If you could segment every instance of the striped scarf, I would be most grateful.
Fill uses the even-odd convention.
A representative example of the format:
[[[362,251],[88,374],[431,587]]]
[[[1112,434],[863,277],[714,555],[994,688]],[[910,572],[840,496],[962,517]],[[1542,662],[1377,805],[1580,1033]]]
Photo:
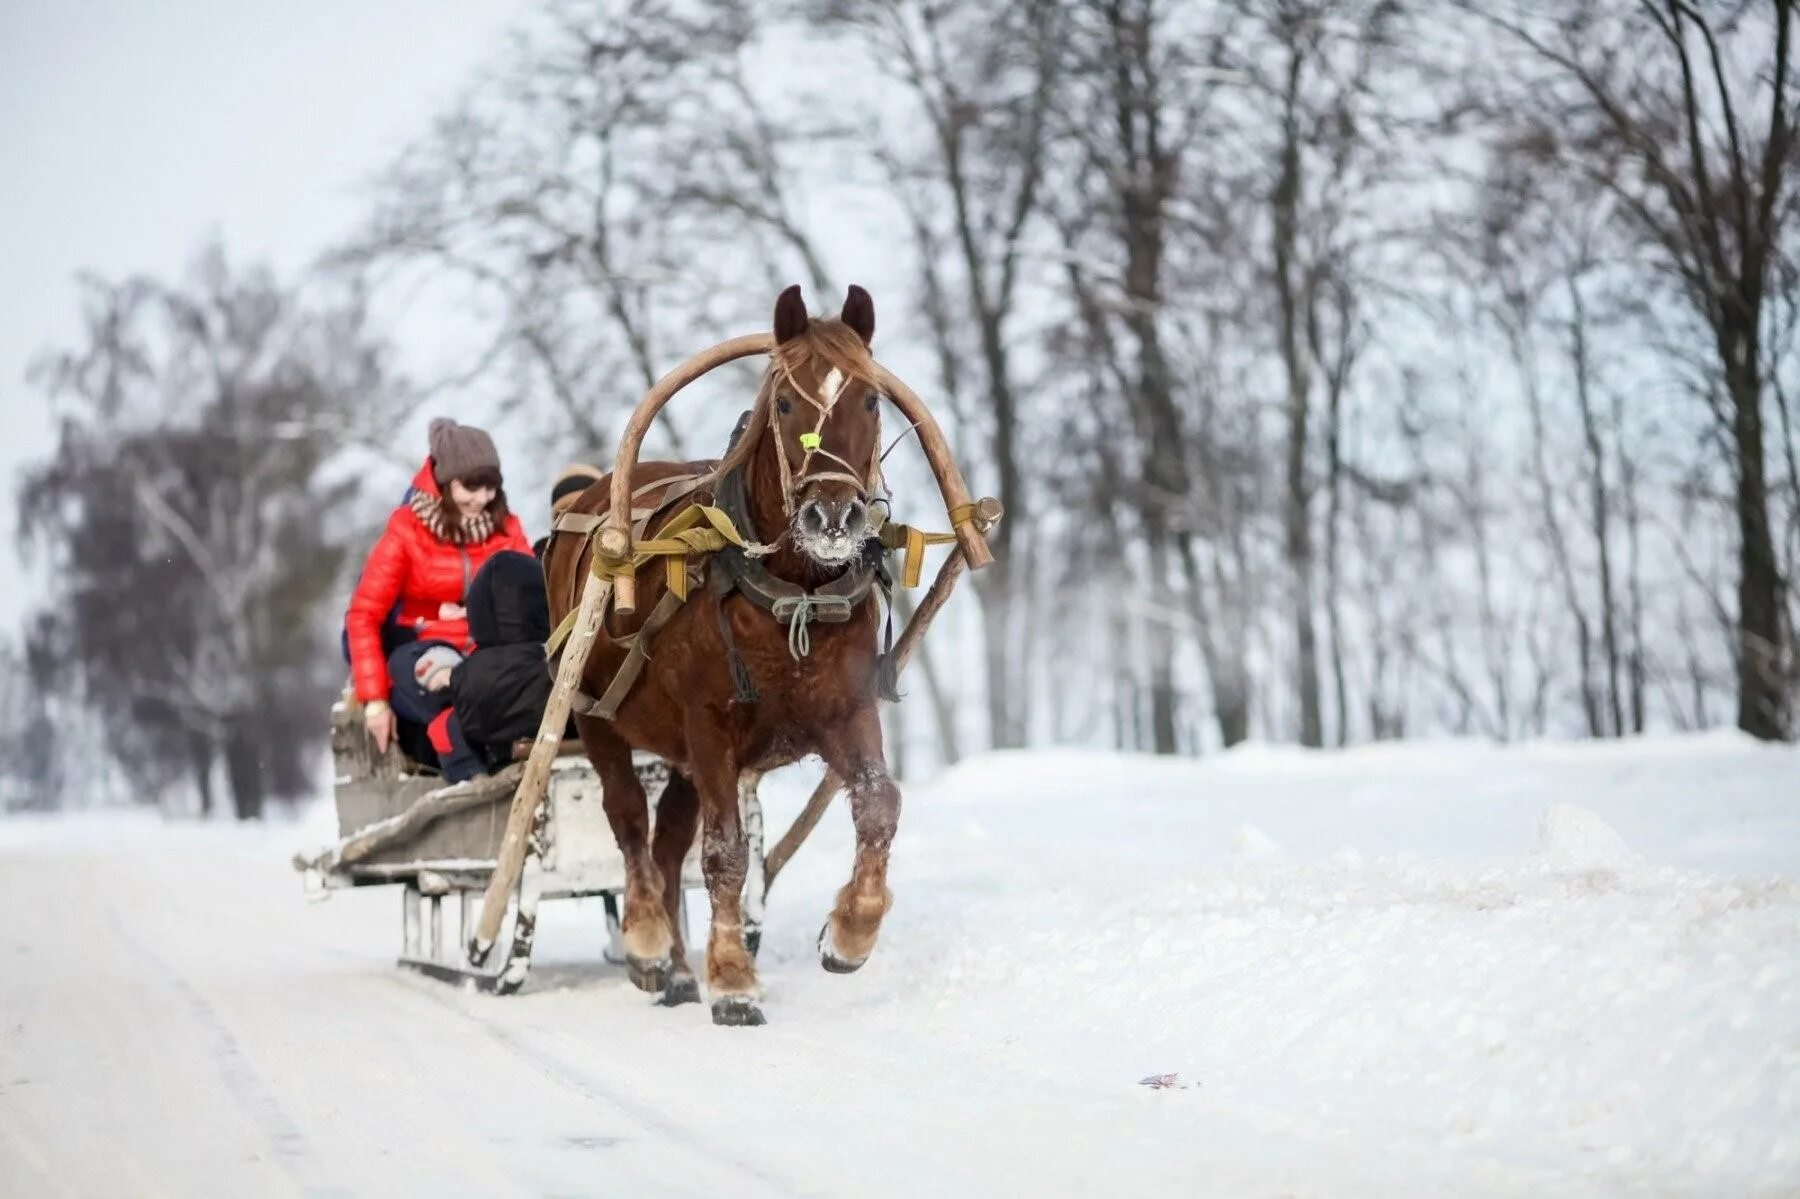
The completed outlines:
[[[409,500],[409,505],[414,514],[431,534],[438,539],[454,545],[472,545],[485,541],[494,532],[494,518],[491,512],[485,510],[474,517],[458,520],[450,500],[420,489],[414,491]]]

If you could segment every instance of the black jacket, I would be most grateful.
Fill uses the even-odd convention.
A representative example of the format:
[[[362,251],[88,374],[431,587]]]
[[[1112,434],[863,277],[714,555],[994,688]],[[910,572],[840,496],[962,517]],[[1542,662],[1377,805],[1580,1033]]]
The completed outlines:
[[[533,557],[510,551],[494,556],[472,580],[466,603],[470,633],[477,647],[453,672],[449,688],[453,705],[465,738],[488,749],[489,762],[504,761],[514,739],[535,737],[551,691],[552,677],[542,650],[550,632],[545,587],[540,563]]]
[[[541,643],[527,643],[477,648],[452,674],[450,685],[452,702],[464,735],[472,741],[506,750],[515,739],[535,737],[550,694],[552,681]]]

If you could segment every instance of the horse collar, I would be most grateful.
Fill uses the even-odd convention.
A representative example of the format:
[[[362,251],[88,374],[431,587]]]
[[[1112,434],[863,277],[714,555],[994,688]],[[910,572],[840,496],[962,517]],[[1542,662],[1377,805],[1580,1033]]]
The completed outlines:
[[[872,538],[865,545],[863,554],[839,577],[810,590],[774,575],[757,559],[749,557],[741,548],[728,544],[716,557],[721,577],[715,582],[722,596],[736,589],[789,630],[789,650],[795,659],[805,657],[811,647],[808,626],[811,622],[845,623],[879,579],[880,544]],[[741,465],[720,478],[715,497],[718,505],[741,531],[752,529],[744,471]]]

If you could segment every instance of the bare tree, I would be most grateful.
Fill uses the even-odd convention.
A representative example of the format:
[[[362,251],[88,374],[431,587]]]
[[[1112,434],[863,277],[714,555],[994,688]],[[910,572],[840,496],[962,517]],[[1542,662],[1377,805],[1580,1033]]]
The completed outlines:
[[[25,474],[19,487],[20,540],[53,562],[53,590],[27,645],[39,683],[73,694],[108,722],[106,748],[147,792],[186,774],[209,810],[215,764],[222,768],[239,818],[260,817],[268,799],[302,795],[310,785],[308,751],[324,736],[320,716],[339,677],[320,646],[346,551],[347,504],[357,493],[354,475],[331,466],[398,390],[387,374],[384,346],[366,334],[361,303],[311,306],[260,270],[233,272],[217,246],[202,253],[184,282],[86,280],[87,328],[78,346],[44,356],[32,373],[62,416],[55,453]]]
[[[1143,552],[1119,555],[1119,568],[1142,579],[1149,619],[1143,625],[1150,748],[1176,753],[1182,724],[1175,668],[1183,633],[1195,636],[1222,741],[1231,746],[1249,734],[1250,682],[1244,659],[1248,614],[1241,568],[1244,511],[1233,491],[1237,476],[1223,419],[1221,374],[1210,357],[1223,337],[1199,278],[1215,281],[1224,273],[1208,257],[1223,230],[1184,205],[1202,156],[1217,79],[1213,60],[1226,26],[1154,0],[1100,0],[1069,6],[1064,90],[1057,111],[1056,136],[1073,151],[1056,205],[1068,306],[1080,334],[1070,342],[1095,368],[1093,395],[1114,418],[1091,430],[1112,496],[1127,503]]]
[[[1272,0],[1256,7],[1234,61],[1243,65],[1252,80],[1251,94],[1270,132],[1254,140],[1268,164],[1269,181],[1261,191],[1269,212],[1267,273],[1273,292],[1286,428],[1283,542],[1292,585],[1295,684],[1301,743],[1316,746],[1325,742],[1316,615],[1320,606],[1315,497],[1321,472],[1335,489],[1342,464],[1333,461],[1343,393],[1358,352],[1356,242],[1371,235],[1357,226],[1359,203],[1369,195],[1377,153],[1379,83],[1393,53],[1399,5],[1384,1],[1352,6],[1300,0]],[[1316,422],[1324,416],[1325,472],[1319,470]],[[1326,581],[1336,587],[1336,569],[1327,562]],[[1326,596],[1328,617],[1337,600]]]
[[[903,85],[922,120],[923,137],[901,133],[877,151],[907,210],[928,321],[946,395],[966,426],[984,429],[998,497],[1012,516],[994,532],[995,566],[974,577],[983,609],[989,734],[995,746],[1022,746],[1027,735],[1029,706],[1024,664],[1010,651],[1025,618],[1025,574],[1015,542],[1034,498],[1027,492],[1022,439],[1025,388],[1018,344],[1026,246],[1042,202],[1048,151],[1047,124],[1057,82],[1058,6],[1026,0],[983,3],[973,0],[827,0],[808,6],[835,28],[855,36],[878,65]]]
[[[749,6],[705,0],[608,0],[600,5],[540,0],[486,80],[400,157],[379,181],[368,227],[329,261],[367,271],[386,285],[421,274],[440,286],[458,284],[476,298],[469,308],[494,312],[472,354],[445,381],[455,386],[512,369],[516,393],[506,413],[533,413],[537,395],[550,398],[553,426],[570,453],[611,445],[614,419],[686,348],[767,302],[769,289],[796,269],[818,290],[830,281],[823,254],[799,219],[785,156],[813,130],[774,118],[753,88],[741,50],[756,30]],[[680,422],[667,417],[658,426],[677,458],[690,455]],[[722,247],[751,250],[763,271],[744,273],[741,253],[708,253]]]
[[[9,643],[0,643],[0,710],[8,714],[4,725],[0,725],[0,813],[56,809],[63,797],[65,753],[72,748],[64,743],[54,709],[54,696],[31,669],[27,655]]]
[[[1789,181],[1794,150],[1794,103],[1789,79],[1793,11],[1790,0],[1699,6],[1680,0],[1642,0],[1634,5],[1556,9],[1481,6],[1480,14],[1513,52],[1492,56],[1489,104],[1502,128],[1502,161],[1523,162],[1562,181],[1574,197],[1602,206],[1612,228],[1634,243],[1707,339],[1722,397],[1721,422],[1733,477],[1733,509],[1739,545],[1735,646],[1739,727],[1766,739],[1790,735],[1789,640],[1782,578],[1770,525],[1765,412],[1770,284],[1784,269],[1795,218],[1795,195]]]

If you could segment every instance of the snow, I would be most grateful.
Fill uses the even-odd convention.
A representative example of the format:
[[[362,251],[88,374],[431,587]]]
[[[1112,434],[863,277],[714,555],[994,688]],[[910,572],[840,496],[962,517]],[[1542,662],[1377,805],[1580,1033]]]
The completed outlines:
[[[505,999],[464,993],[394,969],[400,926],[392,888],[340,892],[310,904],[286,861],[332,836],[330,811],[251,831],[102,818],[0,822],[0,894],[13,918],[0,927],[0,1193],[592,1193],[825,1195],[1168,1193],[1238,1195],[1790,1194],[1800,1189],[1800,750],[1711,735],[1503,748],[1457,740],[1322,753],[1255,745],[1195,763],[1066,751],[985,755],[907,792],[892,876],[896,903],[870,965],[846,978],[819,970],[813,940],[850,857],[849,819],[838,806],[771,892],[761,960],[768,1028],[714,1029],[703,1006],[661,1011],[599,959],[605,937],[598,902],[547,902],[540,910],[537,964],[523,994]],[[794,771],[764,782],[770,829],[782,829],[813,781]]]

